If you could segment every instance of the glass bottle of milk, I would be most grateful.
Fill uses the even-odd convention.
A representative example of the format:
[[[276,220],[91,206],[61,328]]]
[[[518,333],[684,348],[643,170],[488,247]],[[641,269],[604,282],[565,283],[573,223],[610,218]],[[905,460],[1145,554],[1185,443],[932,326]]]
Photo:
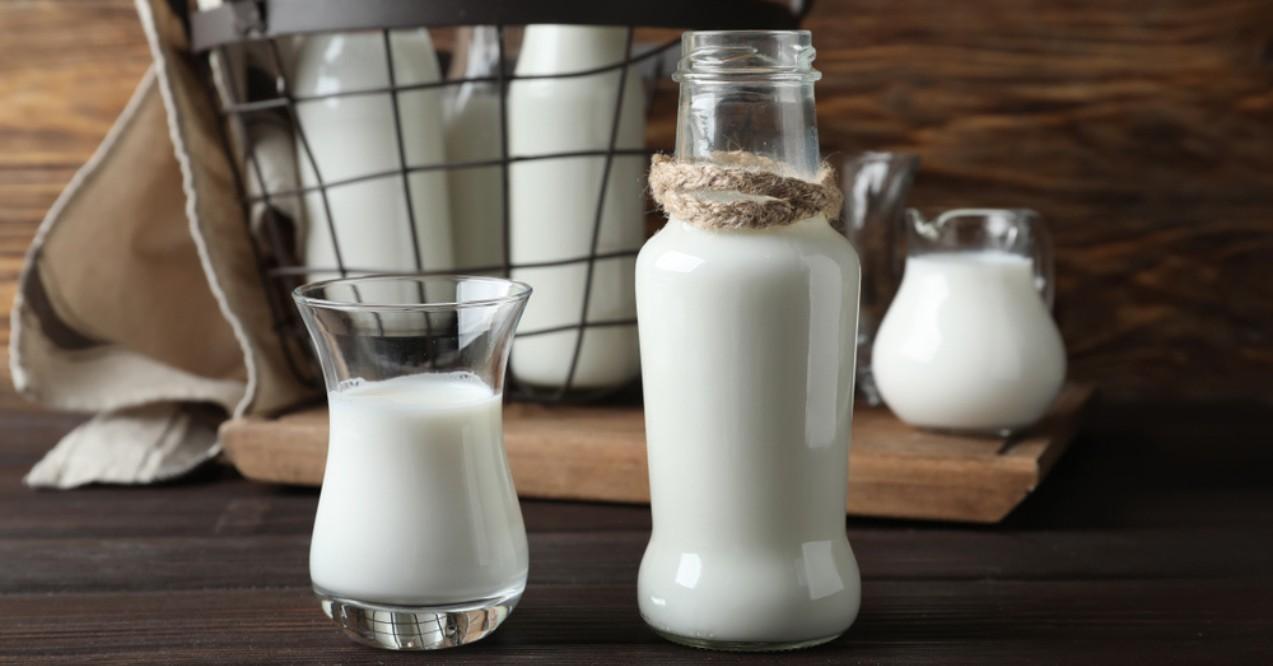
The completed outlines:
[[[361,272],[408,272],[451,269],[453,257],[447,173],[441,170],[417,171],[403,175],[400,169],[446,162],[441,89],[433,88],[402,90],[395,95],[377,91],[387,87],[437,83],[441,77],[429,33],[420,29],[321,34],[302,37],[294,56],[292,85],[299,125],[297,152],[302,184],[311,189],[323,185],[326,193],[316,190],[306,193],[305,263],[312,268],[311,278],[336,277],[338,267]]]
[[[508,99],[510,153],[519,157],[581,151],[605,153],[609,145],[619,102],[616,149],[644,148],[644,100],[637,71],[613,69],[582,76],[555,76],[617,65],[626,58],[627,31],[623,28],[556,25],[528,25],[516,69],[517,76],[536,77],[512,82]],[[586,288],[590,289],[586,319],[594,323],[629,320],[635,316],[632,255],[597,259],[589,285],[586,262],[516,269],[512,277],[530,283],[540,295],[527,309],[514,349],[511,369],[518,380],[535,386],[595,389],[623,386],[639,374],[636,332],[633,326],[594,326],[580,331]],[[605,156],[572,156],[516,162],[510,169],[510,251],[513,264],[546,263],[585,258],[592,253],[599,199],[603,188],[596,254],[637,250],[644,238],[644,155],[615,155],[607,179],[603,182]]]
[[[859,289],[859,260],[847,240],[820,214],[788,224],[760,229],[707,229],[674,218],[644,245],[637,262],[637,296],[653,529],[639,572],[639,607],[645,621],[667,639],[699,647],[746,650],[775,650],[815,645],[840,636],[856,618],[860,601],[860,574],[844,528]],[[801,179],[812,180],[820,165],[812,85],[820,76],[812,67],[814,52],[808,31],[686,32],[677,78],[681,83],[676,155],[680,162],[709,161],[717,151],[747,151],[774,160]]]
[[[1003,436],[1033,424],[1046,412],[1058,394],[1066,375],[1066,357],[1060,333],[1049,312],[1052,296],[1052,255],[1047,231],[1037,214],[1030,210],[962,209],[946,212],[930,222],[909,210],[907,256],[901,285],[882,322],[874,343],[873,364],[876,381],[884,401],[901,420],[919,427],[976,434]]]

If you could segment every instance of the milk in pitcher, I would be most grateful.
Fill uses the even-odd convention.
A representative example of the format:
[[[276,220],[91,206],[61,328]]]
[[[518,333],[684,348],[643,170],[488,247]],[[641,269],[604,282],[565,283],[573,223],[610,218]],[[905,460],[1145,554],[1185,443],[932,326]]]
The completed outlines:
[[[873,351],[874,374],[885,403],[903,420],[913,425],[938,429],[994,433],[1026,427],[1040,418],[1055,399],[1065,377],[1066,361],[1060,335],[1037,289],[1030,257],[994,250],[925,253],[908,257],[901,286],[880,327]]]

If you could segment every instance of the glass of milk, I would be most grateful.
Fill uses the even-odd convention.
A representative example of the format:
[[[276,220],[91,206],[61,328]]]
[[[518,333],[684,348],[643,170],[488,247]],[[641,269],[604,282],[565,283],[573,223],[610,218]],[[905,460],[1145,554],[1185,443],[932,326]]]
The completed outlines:
[[[901,285],[877,332],[872,356],[875,380],[884,401],[901,420],[918,427],[971,434],[1003,436],[1025,429],[1041,418],[1057,396],[1066,375],[1066,356],[1060,333],[1050,313],[1053,290],[1053,260],[1050,238],[1037,213],[1027,210],[987,209],[950,210],[930,222],[913,210],[908,213],[907,257]]]
[[[381,648],[419,650],[451,647],[477,641],[495,630],[513,609],[524,590],[528,566],[526,533],[502,443],[502,391],[512,335],[532,290],[525,284],[498,278],[449,276],[369,276],[313,283],[299,288],[293,294],[318,354],[328,391],[330,434],[326,466],[310,551],[311,580],[325,612],[353,639]]]

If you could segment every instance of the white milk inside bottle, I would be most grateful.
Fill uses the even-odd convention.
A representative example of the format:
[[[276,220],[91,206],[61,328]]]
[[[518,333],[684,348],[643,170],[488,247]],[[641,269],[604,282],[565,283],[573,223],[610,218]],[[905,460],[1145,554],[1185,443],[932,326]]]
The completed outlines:
[[[511,258],[517,264],[584,258],[590,255],[605,160],[603,156],[524,161],[512,165],[510,174]],[[510,152],[516,156],[575,151],[605,151],[610,143],[621,74],[616,70],[593,75],[516,81],[509,87]],[[626,29],[532,24],[527,28],[517,67],[517,75],[561,74],[615,64],[625,59]],[[596,253],[637,250],[644,237],[644,155],[615,156],[607,183]],[[560,266],[516,269],[512,277],[532,285],[537,293],[522,319],[520,332],[581,325],[588,271],[585,262]],[[571,386],[580,389],[620,386],[635,378],[640,370],[635,326],[591,327],[585,331]],[[576,328],[516,339],[510,368],[519,380],[541,386],[562,386],[568,379],[580,331]],[[586,320],[594,322],[629,320],[634,317],[633,256],[597,260],[592,276]],[[639,149],[644,148],[644,99],[635,69],[625,79],[616,148]]]
[[[310,552],[311,577],[315,586],[331,596],[405,606],[453,604],[516,595],[525,585],[528,563],[524,526],[501,445],[501,397],[472,375],[412,375],[357,385],[329,393],[330,419],[329,451]]]
[[[776,644],[814,641],[839,635],[856,616],[860,597],[858,567],[844,532],[853,362],[845,342],[854,340],[858,271],[856,256],[822,217],[769,231],[705,231],[673,219],[643,249],[638,264],[638,295],[654,530],[639,573],[639,602],[645,621],[665,633],[712,642]]]
[[[396,113],[392,94],[346,94],[389,86],[389,60],[383,32],[361,32],[312,35],[301,38],[294,59],[293,92],[299,96],[330,96],[295,104],[302,132],[298,137],[297,150],[302,182],[306,187],[326,186],[326,198],[319,190],[306,194],[305,264],[315,269],[312,279],[336,277],[338,263],[349,269],[378,272],[402,272],[450,269],[453,265],[449,195],[445,170],[417,171],[402,177],[398,129],[407,168],[446,162],[441,91],[437,87],[399,92]],[[429,34],[422,29],[389,32],[394,81],[398,86],[435,82],[441,78]]]
[[[875,377],[884,401],[902,420],[917,426],[944,429],[993,432],[1024,427],[1040,419],[1055,398],[1065,377],[1066,360],[1059,332],[1036,288],[1031,259],[999,250],[921,253],[908,258],[901,286],[880,327],[873,350]]]

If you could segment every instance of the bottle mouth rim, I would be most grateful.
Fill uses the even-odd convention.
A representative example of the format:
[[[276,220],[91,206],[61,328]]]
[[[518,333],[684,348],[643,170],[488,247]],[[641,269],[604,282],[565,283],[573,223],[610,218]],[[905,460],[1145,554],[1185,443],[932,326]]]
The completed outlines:
[[[299,306],[352,312],[361,311],[452,311],[460,309],[497,306],[528,300],[534,288],[523,282],[499,277],[467,275],[444,275],[412,273],[380,273],[323,280],[302,285],[292,290],[292,297]],[[357,294],[357,287],[376,283],[381,284],[393,282],[417,286],[426,294],[428,285],[448,285],[454,288],[463,283],[478,283],[505,287],[507,292],[498,296],[485,296],[471,299],[457,298],[430,300],[423,298],[418,302],[390,302],[382,300],[356,300],[349,298],[335,298],[328,293],[332,288],[349,287],[352,293]]]
[[[811,67],[817,51],[812,46],[811,33],[807,30],[710,30],[706,31],[687,31],[682,38],[682,56],[672,78],[677,81],[731,81],[762,80],[770,82],[813,82],[821,78],[821,73]]]

